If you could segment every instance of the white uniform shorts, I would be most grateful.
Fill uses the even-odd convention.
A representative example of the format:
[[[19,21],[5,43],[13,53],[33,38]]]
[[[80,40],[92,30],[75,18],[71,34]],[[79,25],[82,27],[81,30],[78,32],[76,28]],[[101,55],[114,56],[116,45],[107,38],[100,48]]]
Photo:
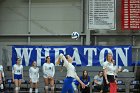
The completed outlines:
[[[50,76],[46,74],[43,75],[44,78],[48,78]],[[51,75],[51,77],[52,77],[52,76]]]
[[[48,78],[48,75],[46,74],[43,75],[44,78]]]
[[[32,83],[36,83],[40,80],[38,78],[31,78]]]

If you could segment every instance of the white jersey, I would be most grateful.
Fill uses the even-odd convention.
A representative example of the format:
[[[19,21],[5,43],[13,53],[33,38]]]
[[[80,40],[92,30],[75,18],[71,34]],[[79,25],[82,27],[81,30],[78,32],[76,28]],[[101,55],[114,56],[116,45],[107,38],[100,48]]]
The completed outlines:
[[[67,70],[67,74],[66,77],[72,77],[78,80],[79,78],[77,75],[75,67],[70,63],[69,63],[65,57],[63,55],[62,58],[64,61],[64,66],[65,66]]]
[[[107,71],[107,75],[116,75],[116,66],[113,65],[113,63],[111,63],[107,61],[103,63],[103,69],[106,69]]]
[[[43,66],[43,70],[44,76],[45,78],[49,76],[54,77],[55,71],[55,67],[53,63],[44,63]]]
[[[39,78],[39,68],[38,67],[34,68],[35,67],[30,67],[29,72],[29,77],[32,78]]]
[[[12,69],[12,73],[18,75],[24,74],[23,73],[23,67],[24,66],[20,65],[15,64]]]
[[[3,67],[4,66],[0,65],[0,72],[2,75],[3,78],[4,76],[4,74]]]
[[[38,82],[39,78],[39,68],[38,67],[34,68],[35,67],[30,67],[29,72],[29,76],[33,83],[34,83]]]

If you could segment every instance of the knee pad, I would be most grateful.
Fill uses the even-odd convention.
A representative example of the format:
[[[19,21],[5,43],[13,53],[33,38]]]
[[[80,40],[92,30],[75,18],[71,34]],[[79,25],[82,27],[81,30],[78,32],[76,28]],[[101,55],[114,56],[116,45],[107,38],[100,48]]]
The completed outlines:
[[[35,89],[35,93],[38,93],[38,89]]]
[[[54,87],[51,87],[51,91],[54,91]]]
[[[18,91],[18,87],[15,87],[15,91]]]
[[[48,90],[48,86],[45,86],[45,89]]]
[[[18,87],[18,90],[20,90],[20,87]]]
[[[29,93],[32,93],[32,88],[30,88]]]
[[[4,87],[2,83],[0,86],[3,91]]]

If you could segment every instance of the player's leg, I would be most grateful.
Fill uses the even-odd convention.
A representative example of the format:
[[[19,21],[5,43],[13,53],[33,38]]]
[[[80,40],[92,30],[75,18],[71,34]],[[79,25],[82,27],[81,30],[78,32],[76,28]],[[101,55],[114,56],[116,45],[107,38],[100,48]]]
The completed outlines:
[[[18,93],[19,90],[18,89],[19,84],[18,83],[18,79],[16,79],[14,80],[15,86],[15,93]]]
[[[33,84],[31,79],[30,82],[30,86],[29,93],[32,93],[33,89]]]
[[[51,87],[51,93],[54,93],[54,78],[50,78],[49,80]]]
[[[72,85],[73,79],[74,78],[69,78],[69,84],[68,93],[74,93],[74,89]]]
[[[2,73],[0,71],[0,92],[3,92],[4,89],[2,77]]]
[[[64,84],[61,93],[67,93],[68,91],[72,87],[72,89],[74,88],[72,87],[72,81],[71,78],[67,78],[64,80]],[[71,90],[70,91],[71,92]],[[73,91],[74,91],[74,90]]]
[[[48,88],[49,90],[48,84],[49,86],[48,78],[46,77],[44,77],[45,87],[45,93],[48,93]]]
[[[18,80],[18,75],[14,74],[14,79],[15,89],[15,93],[18,93],[18,85],[19,87]]]
[[[74,93],[74,90],[71,83],[68,90],[68,93]]]
[[[38,82],[36,82],[35,84],[34,82],[35,93],[38,93]]]
[[[22,80],[20,80],[22,79],[18,80],[18,91],[20,91],[20,88]]]
[[[19,75],[18,78],[18,90],[20,90],[20,88],[22,81],[22,75]]]

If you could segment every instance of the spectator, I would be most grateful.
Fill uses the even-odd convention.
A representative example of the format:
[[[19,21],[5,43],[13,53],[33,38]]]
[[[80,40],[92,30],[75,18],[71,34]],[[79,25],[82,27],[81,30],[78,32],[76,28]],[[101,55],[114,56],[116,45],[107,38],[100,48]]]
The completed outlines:
[[[101,71],[99,71],[98,76],[97,74],[94,78],[94,82],[93,80],[94,84],[94,91],[100,91],[100,93],[104,92],[103,91],[103,72]]]
[[[83,72],[83,74],[80,78],[82,82],[86,85],[85,89],[80,88],[81,92],[84,93],[90,93],[90,76],[89,78],[88,73],[85,69]]]

